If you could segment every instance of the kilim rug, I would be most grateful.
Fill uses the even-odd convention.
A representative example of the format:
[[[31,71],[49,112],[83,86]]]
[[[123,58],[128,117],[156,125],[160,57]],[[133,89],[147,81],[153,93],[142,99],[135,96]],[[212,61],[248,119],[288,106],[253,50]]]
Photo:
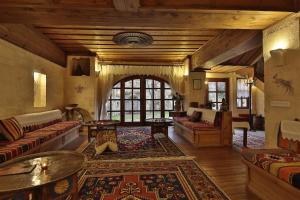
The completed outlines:
[[[247,146],[247,148],[254,149],[263,149],[265,144],[265,132],[263,131],[258,131],[252,132],[254,131],[248,131]],[[238,150],[240,151],[243,147],[243,134],[242,130],[235,130],[235,134],[233,136],[233,147]]]
[[[108,160],[131,159],[143,158],[154,157],[172,157],[185,156],[183,152],[167,137],[161,137],[155,139],[151,137],[151,131],[150,127],[122,127],[117,129],[117,141],[119,150],[116,152],[106,151],[99,155],[95,154],[94,142],[92,142],[85,147],[81,152],[86,156],[87,161]]]
[[[84,200],[155,200],[225,200],[229,199],[210,179],[199,167],[193,160],[185,159],[180,160],[156,161],[132,161],[88,162],[85,163],[83,169],[84,169],[79,182],[79,199]]]

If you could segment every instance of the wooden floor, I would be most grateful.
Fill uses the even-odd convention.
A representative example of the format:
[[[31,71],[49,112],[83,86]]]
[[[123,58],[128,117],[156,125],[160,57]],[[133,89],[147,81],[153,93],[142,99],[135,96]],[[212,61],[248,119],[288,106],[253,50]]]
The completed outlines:
[[[247,191],[246,186],[247,176],[246,169],[245,165],[241,161],[240,154],[229,147],[198,148],[193,147],[193,146],[181,137],[174,133],[172,126],[169,130],[169,136],[184,152],[187,155],[195,156],[196,161],[201,167],[214,181],[232,200],[258,200],[259,198]],[[66,150],[74,150],[87,140],[87,136],[83,135],[68,145],[63,148]]]

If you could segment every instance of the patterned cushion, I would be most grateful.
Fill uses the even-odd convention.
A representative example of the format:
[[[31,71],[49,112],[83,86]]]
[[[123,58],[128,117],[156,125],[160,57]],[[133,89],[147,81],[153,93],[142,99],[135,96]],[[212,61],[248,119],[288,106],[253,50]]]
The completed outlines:
[[[18,122],[15,118],[10,118],[8,119],[0,120],[0,131],[4,136],[7,140],[12,141],[18,140],[19,139],[23,137],[24,135],[22,128]]]
[[[300,155],[298,155],[292,151],[281,149],[274,149],[248,150],[244,149],[242,155],[244,158],[258,167],[286,182],[300,189]]]
[[[96,138],[95,146],[96,154],[100,154],[104,152],[107,148],[114,152],[118,151],[117,140],[116,135],[116,131],[114,130],[101,130],[101,131],[97,133]]]
[[[40,141],[39,138],[22,138],[12,143],[1,147],[0,150],[0,163],[1,163],[14,158],[23,154],[39,146],[40,145]]]
[[[39,139],[40,144],[41,144],[55,137],[55,136],[59,135],[59,132],[57,131],[46,131],[36,130],[36,131],[28,133],[26,133],[24,138],[34,138]]]
[[[286,138],[283,138],[281,133],[279,133],[278,138],[278,147],[292,151],[296,153],[300,154],[300,141],[297,140],[293,141],[295,140],[290,140]]]

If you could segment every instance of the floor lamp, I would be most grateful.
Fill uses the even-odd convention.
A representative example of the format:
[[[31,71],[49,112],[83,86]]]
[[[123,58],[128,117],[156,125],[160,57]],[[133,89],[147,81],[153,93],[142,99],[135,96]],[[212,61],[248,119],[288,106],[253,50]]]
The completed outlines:
[[[254,85],[255,81],[251,78],[247,78],[245,84],[247,84],[249,88],[249,117],[248,121],[249,121],[250,130],[253,130],[253,124],[252,109],[252,86]]]

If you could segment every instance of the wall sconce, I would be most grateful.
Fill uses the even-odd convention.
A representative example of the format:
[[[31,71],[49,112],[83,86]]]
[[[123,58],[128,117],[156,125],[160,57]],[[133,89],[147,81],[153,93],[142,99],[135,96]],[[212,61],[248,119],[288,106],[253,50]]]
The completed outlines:
[[[271,50],[270,52],[272,59],[273,59],[276,66],[281,67],[285,65],[286,64],[284,55],[285,51],[284,49],[278,49],[274,50]]]
[[[205,80],[205,85],[208,85],[208,80]]]

